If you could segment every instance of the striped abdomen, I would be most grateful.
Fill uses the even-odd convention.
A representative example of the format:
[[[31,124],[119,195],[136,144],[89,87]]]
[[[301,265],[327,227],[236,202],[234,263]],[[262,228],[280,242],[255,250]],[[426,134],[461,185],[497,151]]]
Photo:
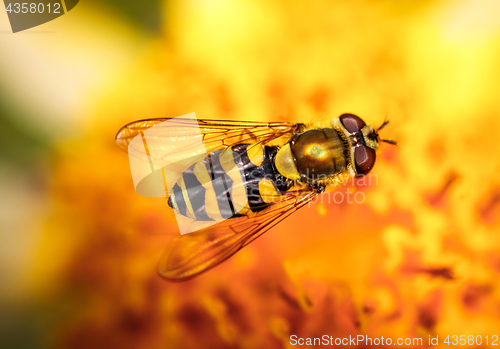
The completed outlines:
[[[178,182],[174,186],[168,202],[178,213],[198,221],[222,220],[261,211],[272,203],[280,200],[280,193],[288,189],[289,185],[285,180],[274,168],[273,162],[278,148],[259,145],[238,144],[227,150],[220,150],[210,154],[204,159],[194,164],[183,172]]]

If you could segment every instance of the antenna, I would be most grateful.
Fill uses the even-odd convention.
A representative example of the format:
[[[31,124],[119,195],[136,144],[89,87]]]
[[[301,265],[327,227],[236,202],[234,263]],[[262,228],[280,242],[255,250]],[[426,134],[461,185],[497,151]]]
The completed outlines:
[[[393,140],[383,139],[381,139],[381,141],[392,145],[397,145],[397,142]]]
[[[376,130],[378,134],[378,130],[379,131],[389,124],[389,120],[385,120],[381,126]]]

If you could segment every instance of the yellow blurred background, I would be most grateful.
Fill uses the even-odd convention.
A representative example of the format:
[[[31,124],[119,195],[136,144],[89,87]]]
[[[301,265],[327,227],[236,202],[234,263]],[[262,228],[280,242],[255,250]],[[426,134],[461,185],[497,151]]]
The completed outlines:
[[[500,116],[500,4],[497,0],[351,1],[178,0],[141,2],[110,0],[81,2],[73,11],[50,23],[13,35],[5,12],[0,15],[0,348],[291,348],[289,336],[307,337],[363,335],[393,338],[426,338],[438,335],[441,341],[449,335],[500,335],[500,225],[499,133]],[[115,132],[127,122],[150,117],[178,116],[194,111],[199,118],[242,120],[307,122],[316,118],[333,118],[349,111],[378,127],[387,117],[391,122],[382,137],[397,140],[400,147],[382,146],[376,166],[377,183],[367,186],[358,185],[348,190],[362,191],[367,199],[361,204],[337,204],[327,199],[295,214],[218,267],[193,280],[173,285],[157,276],[156,265],[167,243],[177,231],[164,199],[140,197],[134,190],[127,155],[114,144]]]

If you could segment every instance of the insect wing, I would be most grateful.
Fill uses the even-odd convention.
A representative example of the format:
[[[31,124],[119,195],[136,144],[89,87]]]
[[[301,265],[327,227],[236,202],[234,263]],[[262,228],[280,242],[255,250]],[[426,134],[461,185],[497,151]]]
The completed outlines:
[[[239,250],[260,236],[268,230],[311,201],[318,193],[303,189],[288,193],[284,200],[252,216],[229,219],[216,225],[197,232],[173,238],[169,244],[159,264],[159,274],[171,281],[184,281],[192,278],[216,266],[234,254]]]
[[[173,140],[179,140],[191,137],[199,138],[200,134],[205,147],[208,152],[226,148],[239,143],[266,143],[281,136],[292,132],[297,128],[296,124],[285,122],[257,122],[198,119],[191,117],[195,113],[191,113],[182,117],[172,118],[162,118],[141,120],[130,123],[121,128],[116,136],[116,141],[119,147],[126,151],[130,152],[129,143],[138,135],[148,129],[155,127],[155,132],[148,137],[149,144],[149,137],[156,140],[155,144],[149,147],[150,152],[154,151],[156,147],[160,148],[164,145],[166,140],[169,144]],[[169,121],[169,127],[160,127],[165,121]],[[178,127],[170,127],[172,125]]]
[[[194,112],[182,117],[144,120],[133,122],[123,127],[116,136],[116,142],[123,149],[128,151],[132,175],[136,191],[141,195],[149,197],[165,197],[171,192],[181,173],[193,164],[205,158],[211,153],[221,149],[226,149],[237,143],[265,144],[295,130],[297,126],[293,124],[284,122],[267,123],[263,122],[247,122],[212,120],[197,120]]]

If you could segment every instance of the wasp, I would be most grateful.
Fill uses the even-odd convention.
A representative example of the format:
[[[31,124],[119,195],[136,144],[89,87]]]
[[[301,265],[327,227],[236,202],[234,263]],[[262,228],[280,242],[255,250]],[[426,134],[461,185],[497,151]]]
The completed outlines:
[[[284,122],[256,122],[177,118],[161,118],[135,121],[122,127],[116,135],[117,145],[130,153],[133,147],[131,140],[167,121],[182,128],[166,128],[155,134],[155,142],[146,147],[148,153],[164,147],[164,141],[186,140],[192,137],[201,137],[206,153],[200,157],[181,155],[181,159],[193,162],[178,174],[172,187],[164,193],[176,215],[196,223],[209,222],[219,222],[188,234],[174,237],[168,246],[159,264],[159,274],[170,281],[184,281],[197,276],[221,263],[324,192],[334,188],[351,178],[367,175],[374,166],[380,141],[396,145],[395,141],[380,138],[379,131],[387,125],[387,120],[377,129],[367,124],[359,117],[353,114],[343,114],[332,120],[308,124]],[[173,153],[183,150],[170,147],[167,152]]]

